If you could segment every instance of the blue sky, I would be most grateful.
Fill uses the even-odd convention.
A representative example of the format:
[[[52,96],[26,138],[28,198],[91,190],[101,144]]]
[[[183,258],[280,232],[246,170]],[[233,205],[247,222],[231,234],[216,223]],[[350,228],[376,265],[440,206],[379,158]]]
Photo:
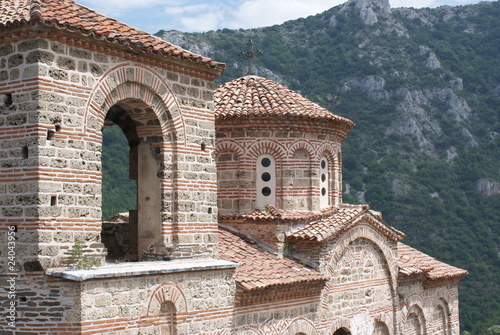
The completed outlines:
[[[76,0],[77,2],[108,16],[116,19],[150,33],[156,33],[159,29],[170,30],[178,30],[186,32],[200,32],[225,28],[231,29],[264,27],[285,22],[285,21],[316,14],[347,1],[348,0]],[[477,0],[389,0],[392,7],[436,7],[444,5],[456,6],[479,2]]]

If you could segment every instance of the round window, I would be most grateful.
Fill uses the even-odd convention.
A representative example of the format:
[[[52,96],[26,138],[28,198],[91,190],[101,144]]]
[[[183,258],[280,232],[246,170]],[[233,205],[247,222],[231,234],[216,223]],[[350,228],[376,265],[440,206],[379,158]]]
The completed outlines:
[[[263,158],[261,161],[261,165],[264,167],[269,167],[271,164],[271,160],[268,158]]]
[[[265,172],[261,175],[261,179],[265,182],[267,182],[271,180],[271,176],[270,173],[266,172]]]
[[[263,188],[262,189],[262,194],[267,197],[268,196],[272,195],[271,194],[271,189],[269,187],[265,187]]]
[[[321,190],[322,197],[323,196],[327,195],[326,194],[326,188],[323,187]]]
[[[322,174],[321,177],[322,182],[325,182],[326,180],[326,174]]]
[[[321,168],[324,169],[326,168],[326,162],[327,161],[323,160],[321,162]]]

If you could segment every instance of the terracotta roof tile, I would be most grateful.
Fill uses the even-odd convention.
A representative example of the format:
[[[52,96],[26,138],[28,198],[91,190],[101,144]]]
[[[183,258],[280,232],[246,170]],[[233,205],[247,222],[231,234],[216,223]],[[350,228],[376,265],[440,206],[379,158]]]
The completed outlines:
[[[303,97],[299,94],[271,80],[256,76],[245,76],[226,83],[217,88],[214,94],[214,98],[216,109],[215,114],[217,118],[221,119],[237,117],[252,117],[267,116],[296,117],[315,120],[328,120],[336,122],[349,130],[354,127],[354,123],[350,120],[336,115],[315,103]]]
[[[218,218],[221,222],[228,221],[256,221],[265,222],[269,221],[276,222],[293,222],[297,223],[302,222],[306,222],[328,216],[337,211],[337,207],[331,207],[320,212],[300,211],[293,211],[277,209],[271,205],[267,206],[265,211],[257,209],[251,212],[241,214],[229,215],[222,215]]]
[[[133,50],[139,50],[146,53],[155,54],[177,58],[182,60],[196,63],[216,70],[221,73],[225,69],[225,64],[213,61],[208,58],[192,53],[150,34],[98,13],[71,0],[0,0],[0,30],[13,26],[25,24],[31,22],[39,22],[46,25],[61,28],[70,31],[78,31],[85,35],[90,35],[97,39],[121,44]]]
[[[319,272],[287,258],[281,258],[274,254],[268,252],[258,246],[256,242],[242,233],[234,231],[224,227],[220,227],[219,232],[219,257],[225,260],[235,262],[241,265],[236,269],[235,278],[237,284],[246,291],[309,282],[323,282],[328,279]]]
[[[432,281],[451,279],[460,279],[467,275],[468,271],[450,265],[439,261],[432,257],[400,242],[397,244],[398,258],[399,274],[401,278],[406,278],[412,276],[424,276],[427,280]]]
[[[327,216],[310,222],[287,233],[287,237],[291,240],[313,241],[320,242],[329,239],[337,238],[359,222],[361,218],[370,221],[380,231],[385,235],[395,240],[399,240],[405,237],[403,233],[384,223],[380,213],[370,210],[368,205],[343,205],[335,211]]]

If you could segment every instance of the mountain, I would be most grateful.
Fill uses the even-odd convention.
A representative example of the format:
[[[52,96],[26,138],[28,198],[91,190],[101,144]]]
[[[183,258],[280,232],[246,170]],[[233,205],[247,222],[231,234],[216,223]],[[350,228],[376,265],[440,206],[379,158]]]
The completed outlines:
[[[469,270],[470,274],[462,282],[460,288],[462,330],[479,334],[493,333],[492,326],[500,325],[499,265],[500,179],[499,142],[500,76],[500,2],[484,2],[469,6],[414,9],[410,8],[391,8],[387,0],[349,0],[348,2],[317,15],[269,27],[246,30],[225,29],[203,33],[184,33],[177,31],[161,31],[156,34],[170,42],[227,64],[227,69],[219,84],[246,74],[246,60],[238,57],[250,38],[263,55],[253,59],[253,73],[274,80],[298,92],[336,114],[347,117],[358,124],[343,144],[344,202],[365,202],[384,214],[385,221],[406,233],[405,242],[443,261]]]

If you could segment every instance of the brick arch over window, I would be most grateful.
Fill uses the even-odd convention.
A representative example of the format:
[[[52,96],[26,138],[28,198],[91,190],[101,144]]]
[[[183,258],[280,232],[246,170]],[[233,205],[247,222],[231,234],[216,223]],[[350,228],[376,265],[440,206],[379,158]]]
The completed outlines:
[[[384,236],[370,226],[364,224],[361,225],[363,218],[361,218],[356,226],[352,227],[348,232],[341,237],[330,252],[329,254],[330,260],[327,266],[330,266],[331,262],[337,263],[340,259],[344,251],[350,243],[359,238],[363,238],[366,239],[376,246],[383,255],[388,267],[389,272],[391,276],[392,289],[396,288],[396,281],[398,273],[398,267],[396,259],[394,256],[394,252]]]
[[[390,330],[394,331],[394,320],[390,317],[389,313],[381,313],[374,316],[375,326],[375,330],[379,332],[380,333],[382,333],[382,330],[386,330],[389,335],[393,334],[394,333]],[[378,333],[373,334],[378,335]]]
[[[337,155],[340,151],[340,144],[324,143],[320,146],[319,146],[315,152],[316,159],[318,160],[322,157],[327,157],[332,161],[328,162],[334,164],[333,160],[336,159]]]
[[[318,333],[312,322],[306,319],[300,318],[301,319],[296,319],[292,321],[290,325],[288,327],[284,335],[294,335],[298,334],[313,335],[317,335]]]
[[[409,313],[411,307],[417,306],[420,310],[423,310],[423,303],[424,299],[422,295],[418,293],[414,293],[410,295],[409,295],[404,302],[404,303],[401,316],[401,322],[404,324]]]
[[[361,217],[353,227],[340,237],[328,254],[329,259],[324,270],[331,276],[336,265],[342,258],[345,250],[349,250],[348,246],[356,240],[361,239],[368,241],[375,249],[379,253],[381,258],[388,273],[388,281],[392,307],[392,319],[396,319],[396,307],[397,285],[398,267],[394,249],[395,245],[393,246],[388,242],[386,237],[381,234],[375,229],[366,223],[367,217]],[[393,331],[395,331],[395,322],[393,325]]]
[[[264,154],[268,154],[272,156],[276,161],[276,163],[282,162],[286,156],[287,151],[285,147],[277,141],[269,140],[257,140],[255,143],[251,144],[249,148],[248,148],[246,160],[252,162],[256,160],[259,156]]]
[[[408,310],[408,311],[404,317],[402,329],[405,331],[410,331],[415,334],[420,335],[427,335],[427,330],[426,319],[421,305],[413,304]],[[412,324],[414,322],[418,323],[416,325]]]
[[[288,150],[288,154],[290,158],[293,158],[295,152],[299,150],[304,150],[308,155],[310,160],[315,154],[315,150],[313,146],[308,142],[303,140],[298,140],[291,144]]]
[[[435,324],[435,327],[437,327],[436,313],[440,308],[443,313],[443,320],[438,320],[443,323],[445,324],[440,326],[440,328],[443,328],[440,334],[443,333],[447,335],[452,333],[451,326],[452,322],[451,317],[451,312],[449,302],[454,298],[450,294],[449,290],[445,288],[440,288],[433,297],[432,306],[435,306],[432,310],[433,315],[428,317],[428,319],[433,320]]]
[[[99,132],[109,109],[118,102],[127,99],[138,99],[149,105],[156,115],[163,133],[175,132],[179,140],[186,140],[183,118],[178,104],[174,95],[166,83],[159,74],[148,68],[136,65],[127,64],[123,64],[115,67],[106,72],[96,85],[93,90],[89,99],[87,105],[84,123],[84,132]]]
[[[342,317],[333,321],[329,327],[329,331],[326,334],[330,335],[335,333],[337,330],[342,329],[349,329],[350,325],[350,319],[343,317]]]
[[[148,316],[161,314],[161,308],[164,303],[171,302],[175,307],[176,312],[180,315],[187,314],[188,312],[188,305],[187,300],[184,293],[181,288],[173,283],[168,282],[160,285],[152,292],[149,298],[146,315]]]
[[[316,159],[320,165],[321,160],[326,159],[328,167],[329,176],[328,177],[328,202],[330,205],[337,206],[342,202],[342,176],[341,169],[340,146],[339,144],[323,143],[318,149],[315,153]]]
[[[218,157],[222,152],[229,151],[235,153],[239,159],[240,161],[244,155],[244,148],[239,144],[232,141],[231,140],[227,141],[222,140],[217,142],[217,147],[215,153],[215,157]]]

